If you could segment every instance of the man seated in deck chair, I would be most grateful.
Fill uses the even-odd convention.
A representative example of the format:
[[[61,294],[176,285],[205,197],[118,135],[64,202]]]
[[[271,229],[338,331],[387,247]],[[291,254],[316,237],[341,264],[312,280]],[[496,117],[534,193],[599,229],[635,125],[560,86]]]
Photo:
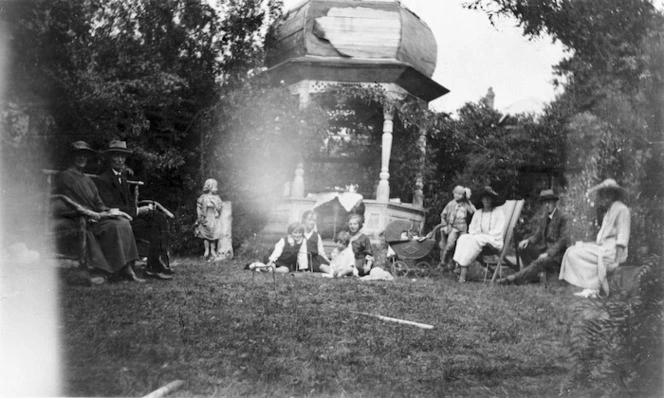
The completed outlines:
[[[497,281],[500,285],[513,283],[517,284],[540,280],[542,284],[546,282],[546,272],[558,271],[569,240],[569,217],[557,208],[558,197],[551,188],[540,192],[539,202],[543,202],[544,216],[533,234],[519,243],[521,257],[527,266],[519,272]]]
[[[137,240],[144,240],[150,242],[147,256],[146,275],[164,280],[169,280],[173,278],[171,269],[169,265],[168,249],[169,245],[169,231],[166,216],[161,212],[156,210],[153,205],[137,207],[132,193],[127,182],[125,162],[127,156],[133,152],[128,149],[125,141],[112,140],[109,145],[109,149],[105,151],[108,161],[109,167],[95,179],[102,201],[109,207],[119,209],[130,215],[133,219],[131,223],[132,229]]]

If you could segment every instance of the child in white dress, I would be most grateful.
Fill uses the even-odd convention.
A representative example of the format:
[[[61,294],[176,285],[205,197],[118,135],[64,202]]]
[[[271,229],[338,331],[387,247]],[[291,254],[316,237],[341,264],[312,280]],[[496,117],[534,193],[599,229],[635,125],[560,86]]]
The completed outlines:
[[[343,231],[338,233],[335,242],[337,246],[332,252],[332,258],[330,265],[331,270],[334,277],[352,276],[357,276],[358,272],[355,266],[355,255],[350,244],[351,234],[345,231]]]
[[[222,235],[221,215],[222,207],[222,201],[218,194],[217,181],[214,179],[207,179],[204,184],[203,193],[197,200],[197,220],[195,226],[195,236],[204,240],[204,257],[209,261],[217,260],[217,244]]]

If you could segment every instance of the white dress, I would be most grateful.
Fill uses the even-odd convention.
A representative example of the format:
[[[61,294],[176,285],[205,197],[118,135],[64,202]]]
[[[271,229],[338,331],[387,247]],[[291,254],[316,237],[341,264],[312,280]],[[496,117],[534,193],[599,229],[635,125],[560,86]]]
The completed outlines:
[[[571,284],[588,289],[598,289],[602,287],[608,294],[608,283],[606,279],[607,272],[611,272],[627,259],[627,250],[630,234],[630,212],[626,205],[616,200],[611,206],[603,218],[602,225],[595,242],[578,242],[566,251],[562,261],[559,279],[563,279]],[[625,247],[622,257],[616,260],[616,245]]]
[[[501,250],[503,246],[503,235],[506,221],[503,209],[499,207],[487,212],[483,209],[477,211],[474,215],[470,224],[468,234],[462,235],[458,238],[454,255],[453,260],[461,266],[469,266],[477,257],[487,244],[497,250]]]

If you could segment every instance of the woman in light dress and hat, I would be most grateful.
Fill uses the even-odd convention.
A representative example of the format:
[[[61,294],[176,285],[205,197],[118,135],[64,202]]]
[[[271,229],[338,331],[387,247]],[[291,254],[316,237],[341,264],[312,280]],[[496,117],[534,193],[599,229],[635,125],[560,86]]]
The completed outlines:
[[[498,195],[490,186],[486,186],[479,194],[482,205],[482,209],[476,211],[472,218],[467,234],[461,235],[457,242],[453,258],[454,262],[460,267],[460,273],[459,282],[465,282],[468,268],[486,246],[491,247],[496,250],[501,250],[503,246],[503,232],[506,221],[503,211],[496,208],[498,200]]]
[[[607,179],[592,188],[587,192],[597,194],[597,203],[601,210],[606,210],[596,242],[578,242],[566,251],[562,261],[559,279],[564,280],[571,284],[584,288],[584,290],[574,294],[583,297],[597,297],[601,288],[607,293],[609,289],[606,276],[627,259],[627,250],[630,234],[630,211],[623,201],[626,196],[626,190],[613,179]]]

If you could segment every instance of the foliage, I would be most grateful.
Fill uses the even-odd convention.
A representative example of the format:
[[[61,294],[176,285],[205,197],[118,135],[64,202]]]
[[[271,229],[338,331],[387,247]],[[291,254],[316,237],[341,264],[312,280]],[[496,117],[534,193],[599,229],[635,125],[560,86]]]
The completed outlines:
[[[490,18],[504,16],[516,18],[525,35],[532,37],[546,34],[566,46],[568,56],[556,66],[556,70],[561,79],[557,82],[566,90],[545,111],[544,121],[556,127],[552,130],[559,138],[562,145],[564,176],[560,181],[567,192],[564,204],[574,217],[576,238],[592,238],[597,215],[592,213],[584,191],[606,178],[614,178],[630,191],[628,202],[633,214],[632,235],[644,237],[638,244],[646,244],[650,251],[661,253],[664,219],[660,204],[664,193],[662,185],[651,182],[661,180],[664,169],[664,155],[661,144],[664,130],[664,44],[664,17],[649,0],[607,1],[593,0],[589,1],[473,0],[467,6],[486,11]]]
[[[661,257],[652,256],[644,261],[627,285],[612,287],[613,294],[605,300],[593,300],[578,308],[584,319],[571,330],[570,349],[573,360],[572,374],[565,386],[569,395],[578,396],[580,392],[588,396],[620,397],[624,396],[657,397],[664,389],[661,376],[664,371],[664,295],[661,288],[664,277]],[[630,283],[633,288],[625,289]]]
[[[216,2],[197,0],[84,1],[64,0],[54,1],[31,0],[0,3],[0,18],[8,40],[7,86],[3,97],[2,128],[3,178],[13,181],[39,181],[40,168],[63,168],[67,145],[72,141],[82,139],[103,150],[111,139],[126,139],[135,152],[127,161],[138,177],[148,183],[142,191],[143,196],[156,199],[171,209],[186,209],[185,203],[195,200],[196,191],[203,178],[206,140],[211,134],[211,114],[224,90],[241,85],[251,73],[261,66],[263,57],[263,41],[268,25],[279,16],[282,4],[280,0],[220,0]],[[26,118],[30,119],[29,131],[24,134],[20,124]],[[24,162],[34,156],[34,164]],[[176,227],[175,234],[185,232]]]

